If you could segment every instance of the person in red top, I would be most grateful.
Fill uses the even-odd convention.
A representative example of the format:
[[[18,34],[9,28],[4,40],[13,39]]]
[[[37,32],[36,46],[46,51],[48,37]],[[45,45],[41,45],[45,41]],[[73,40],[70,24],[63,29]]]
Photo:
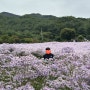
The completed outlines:
[[[50,48],[48,46],[46,49],[46,53],[47,54],[43,55],[44,60],[45,59],[53,58],[54,56],[51,52]]]

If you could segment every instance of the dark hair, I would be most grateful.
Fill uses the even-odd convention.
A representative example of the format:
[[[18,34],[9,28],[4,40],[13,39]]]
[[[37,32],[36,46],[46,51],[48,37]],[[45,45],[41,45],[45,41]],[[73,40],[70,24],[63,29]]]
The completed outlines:
[[[49,46],[48,48],[47,46],[46,50],[50,50]]]

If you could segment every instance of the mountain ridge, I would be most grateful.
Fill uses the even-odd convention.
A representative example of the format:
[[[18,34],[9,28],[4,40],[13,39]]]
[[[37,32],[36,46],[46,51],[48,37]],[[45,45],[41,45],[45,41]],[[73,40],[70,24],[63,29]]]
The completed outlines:
[[[12,13],[6,12],[1,12],[0,15],[6,16],[9,17],[18,17],[20,16]]]
[[[8,17],[16,17],[29,16],[37,17],[48,18],[58,18],[56,16],[50,15],[44,15],[37,13],[26,14],[22,15],[18,15],[8,12],[1,12],[0,15],[2,15]]]

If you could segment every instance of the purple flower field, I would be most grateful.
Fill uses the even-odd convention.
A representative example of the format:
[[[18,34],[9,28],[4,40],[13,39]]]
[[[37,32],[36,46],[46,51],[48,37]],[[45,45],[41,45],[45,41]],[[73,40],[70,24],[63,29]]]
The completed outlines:
[[[46,43],[42,43],[24,44],[0,44],[0,90],[90,90],[90,42],[48,42]],[[54,58],[53,59],[45,60],[41,57],[45,54],[45,49],[46,47],[50,47],[53,54],[54,54]]]

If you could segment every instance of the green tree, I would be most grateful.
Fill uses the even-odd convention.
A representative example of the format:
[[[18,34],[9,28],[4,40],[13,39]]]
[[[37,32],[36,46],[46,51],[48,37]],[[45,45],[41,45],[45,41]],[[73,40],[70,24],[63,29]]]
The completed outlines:
[[[75,29],[67,28],[65,28],[61,30],[60,35],[61,39],[65,41],[72,41],[70,40],[75,38]]]
[[[0,40],[0,44],[4,42],[3,41],[1,37]]]
[[[24,38],[24,42],[27,43],[32,43],[33,41],[33,39],[31,38]]]
[[[2,35],[1,38],[3,41],[3,42],[8,43],[9,39],[9,36],[5,34],[6,35]]]
[[[18,36],[14,35],[10,37],[8,41],[10,43],[20,43],[20,40]]]
[[[77,38],[77,41],[81,42],[84,41],[84,37],[81,35],[80,34]]]
[[[42,42],[42,38],[40,34],[42,29],[43,38],[43,42],[50,41],[72,41],[70,40],[76,37],[74,36],[84,35],[82,36],[86,38],[86,39],[90,40],[90,18],[76,18],[72,16],[58,17],[53,16],[49,15],[32,14],[28,14],[27,16],[27,14],[22,16],[12,16],[11,14],[7,13],[3,15],[4,14],[0,13],[0,43],[19,43],[36,42],[34,43],[38,42]],[[63,31],[61,30],[65,28],[72,29],[72,28],[75,29],[74,31],[70,32],[72,30],[68,31],[65,30],[65,32],[62,36],[61,33],[59,33]],[[69,34],[71,33],[73,32],[73,34]],[[59,36],[61,35],[61,37]]]

